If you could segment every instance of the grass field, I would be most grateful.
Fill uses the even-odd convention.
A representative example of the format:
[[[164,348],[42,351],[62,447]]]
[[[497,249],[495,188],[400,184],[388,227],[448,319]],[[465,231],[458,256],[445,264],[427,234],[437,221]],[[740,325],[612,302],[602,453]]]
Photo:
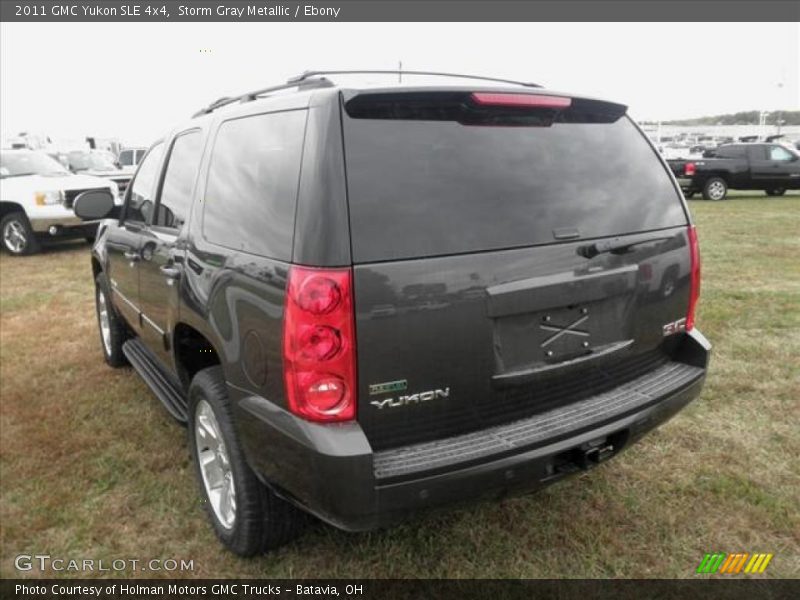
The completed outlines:
[[[21,553],[110,561],[117,558],[169,558],[194,560],[194,571],[169,575],[212,577],[691,577],[704,552],[775,552],[765,576],[800,578],[800,194],[777,199],[739,195],[723,203],[692,201],[702,248],[704,278],[698,325],[715,346],[711,369],[702,397],[665,426],[610,463],[534,495],[427,515],[391,530],[355,535],[313,523],[302,538],[277,553],[245,561],[226,553],[216,541],[202,511],[185,443],[185,430],[176,425],[131,369],[112,370],[103,363],[95,321],[88,245],[65,245],[27,259],[0,258],[0,576],[17,577],[12,558]],[[129,575],[158,576],[150,572]]]

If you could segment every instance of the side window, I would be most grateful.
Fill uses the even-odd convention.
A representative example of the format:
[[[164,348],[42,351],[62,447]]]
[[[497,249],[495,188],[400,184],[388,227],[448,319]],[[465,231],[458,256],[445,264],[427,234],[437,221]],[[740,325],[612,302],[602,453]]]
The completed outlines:
[[[790,161],[793,159],[793,155],[786,149],[780,146],[772,145],[774,146],[770,146],[769,152],[769,156],[770,160],[777,161]]]
[[[133,150],[124,150],[120,152],[118,159],[119,164],[123,166],[130,166],[134,164],[133,159]]]
[[[716,151],[715,155],[720,158],[744,158],[746,155],[745,148],[742,146],[720,146]]]
[[[153,200],[154,186],[163,149],[163,144],[159,143],[151,149],[144,159],[131,185],[131,191],[125,211],[125,220],[129,220],[146,222],[153,209]]]
[[[207,241],[226,247],[281,260],[290,260],[293,240],[294,218],[306,117],[305,109],[252,116],[230,120],[220,124],[213,148],[204,198],[203,232]]]
[[[748,146],[747,149],[748,158],[751,160],[765,160],[767,157],[767,155],[765,147],[760,145],[755,145],[751,146]]]
[[[169,157],[154,220],[153,225],[175,229],[179,229],[187,219],[191,204],[193,191],[202,152],[202,136],[200,131],[193,131],[178,136],[173,143]]]

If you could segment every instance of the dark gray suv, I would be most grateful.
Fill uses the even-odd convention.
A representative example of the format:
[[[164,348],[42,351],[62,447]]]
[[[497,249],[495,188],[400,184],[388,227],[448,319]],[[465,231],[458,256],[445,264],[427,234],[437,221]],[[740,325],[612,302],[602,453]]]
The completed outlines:
[[[697,237],[682,195],[668,167],[620,104],[546,91],[537,86],[473,78],[478,84],[345,88],[314,72],[282,85],[215,102],[153,145],[138,167],[121,211],[101,224],[92,259],[102,348],[110,366],[133,365],[175,418],[188,424],[189,443],[210,521],[225,546],[244,556],[276,547],[295,534],[304,511],[345,530],[362,531],[389,524],[415,511],[466,499],[530,491],[604,462],[676,413],[701,392],[711,348],[693,323],[701,279]],[[76,200],[76,210],[84,217],[112,216],[112,206],[95,193]]]

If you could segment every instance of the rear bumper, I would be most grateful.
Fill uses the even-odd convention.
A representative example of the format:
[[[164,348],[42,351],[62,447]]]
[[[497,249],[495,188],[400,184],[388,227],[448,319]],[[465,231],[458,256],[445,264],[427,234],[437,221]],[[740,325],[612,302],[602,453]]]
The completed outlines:
[[[575,405],[493,429],[374,454],[359,424],[321,425],[305,422],[262,398],[242,395],[231,389],[239,427],[248,460],[259,476],[279,493],[329,523],[343,529],[355,531],[368,530],[394,523],[417,511],[472,499],[527,492],[546,486],[609,458],[673,416],[701,393],[711,346],[697,330],[685,335],[672,379],[666,380],[664,374],[645,377],[623,393],[587,399],[585,406]]]
[[[693,178],[677,177],[677,182],[683,191],[684,190],[693,189],[694,187]]]

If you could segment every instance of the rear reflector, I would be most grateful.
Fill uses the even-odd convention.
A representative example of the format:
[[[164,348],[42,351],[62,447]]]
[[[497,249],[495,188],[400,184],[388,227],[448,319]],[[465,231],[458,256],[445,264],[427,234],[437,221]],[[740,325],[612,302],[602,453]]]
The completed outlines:
[[[696,172],[696,167],[694,163],[693,162],[689,162],[685,164],[684,170],[684,174],[687,176],[694,176]]]
[[[484,106],[528,107],[551,108],[567,108],[571,106],[572,102],[571,98],[556,96],[529,94],[499,93],[480,93],[476,92],[471,94],[472,100],[477,104]]]
[[[700,291],[701,272],[699,246],[696,229],[694,226],[690,226],[687,231],[689,244],[690,258],[690,291],[689,302],[686,320],[686,330],[689,331],[694,328],[697,303],[699,299]]]
[[[352,290],[352,274],[350,269],[315,269],[300,267],[291,267],[288,280],[284,321],[283,346],[284,380],[288,407],[291,412],[310,421],[331,422],[355,419],[356,391],[355,335]]]

